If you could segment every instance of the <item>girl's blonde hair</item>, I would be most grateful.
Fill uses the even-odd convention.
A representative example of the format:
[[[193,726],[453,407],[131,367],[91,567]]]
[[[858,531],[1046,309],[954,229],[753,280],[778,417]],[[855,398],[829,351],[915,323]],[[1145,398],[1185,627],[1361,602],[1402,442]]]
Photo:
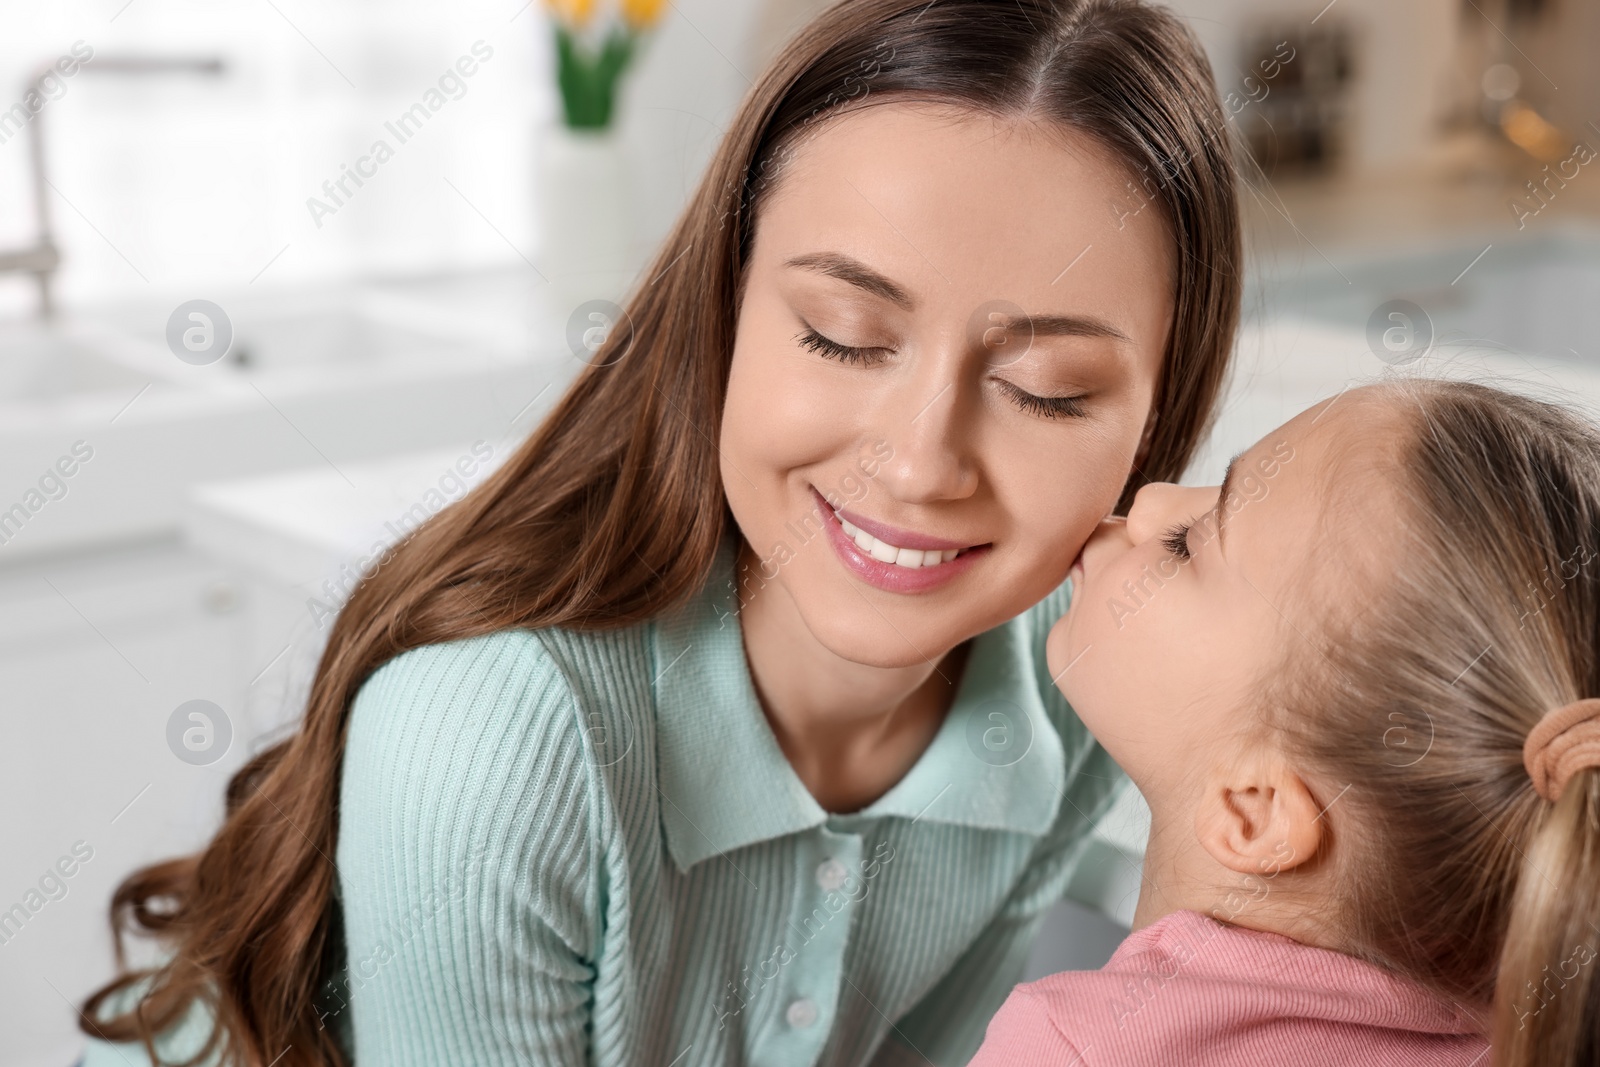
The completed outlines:
[[[1411,381],[1368,390],[1391,405],[1405,432],[1382,500],[1364,502],[1400,520],[1384,535],[1388,561],[1381,573],[1343,589],[1321,638],[1291,641],[1292,670],[1278,670],[1269,698],[1275,727],[1330,791],[1348,788],[1326,815],[1339,924],[1355,952],[1478,1008],[1493,1003],[1494,1063],[1500,1067],[1559,1067],[1600,1063],[1600,770],[1578,771],[1554,804],[1538,795],[1522,759],[1525,740],[1546,712],[1600,692],[1600,435],[1587,422],[1557,406],[1467,382]],[[1355,478],[1330,499],[1332,508],[1359,504],[1351,494],[1373,483]]]

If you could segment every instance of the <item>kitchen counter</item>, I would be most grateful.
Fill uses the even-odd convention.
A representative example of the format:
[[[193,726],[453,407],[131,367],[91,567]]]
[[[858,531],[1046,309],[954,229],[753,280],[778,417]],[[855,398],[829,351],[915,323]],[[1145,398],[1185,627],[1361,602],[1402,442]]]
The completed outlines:
[[[1571,180],[1552,179],[1543,206],[1525,184],[1550,177],[1541,164],[1502,140],[1478,131],[1440,139],[1418,166],[1386,173],[1305,177],[1285,176],[1270,182],[1257,176],[1241,199],[1251,252],[1257,264],[1326,256],[1342,266],[1347,259],[1363,260],[1419,247],[1498,242],[1555,234],[1574,227],[1590,231],[1600,226],[1600,158],[1589,164],[1568,166]],[[1583,142],[1600,147],[1600,133],[1585,129],[1576,136]],[[1530,215],[1512,211],[1512,203],[1522,203]]]

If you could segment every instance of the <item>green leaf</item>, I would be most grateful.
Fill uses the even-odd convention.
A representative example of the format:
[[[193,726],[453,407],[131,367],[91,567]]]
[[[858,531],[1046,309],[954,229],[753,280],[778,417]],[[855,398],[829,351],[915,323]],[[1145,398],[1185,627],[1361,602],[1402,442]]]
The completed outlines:
[[[557,78],[562,98],[566,125],[573,128],[605,128],[610,125],[618,85],[635,52],[635,34],[614,26],[598,51],[590,52],[563,26],[556,24]]]

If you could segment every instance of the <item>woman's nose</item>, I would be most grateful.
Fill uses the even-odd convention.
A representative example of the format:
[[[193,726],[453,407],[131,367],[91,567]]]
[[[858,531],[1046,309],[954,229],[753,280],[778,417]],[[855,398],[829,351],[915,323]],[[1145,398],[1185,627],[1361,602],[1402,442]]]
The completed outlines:
[[[1198,518],[1214,506],[1220,490],[1219,486],[1187,487],[1171,483],[1149,483],[1139,490],[1129,511],[1126,531],[1136,545],[1161,536],[1175,524]]]
[[[977,458],[973,453],[970,427],[971,413],[963,409],[971,401],[958,381],[933,379],[916,382],[913,388],[905,388],[895,407],[895,432],[886,435],[893,446],[893,457],[883,465],[876,477],[896,498],[913,504],[965,498],[976,490],[979,479]]]

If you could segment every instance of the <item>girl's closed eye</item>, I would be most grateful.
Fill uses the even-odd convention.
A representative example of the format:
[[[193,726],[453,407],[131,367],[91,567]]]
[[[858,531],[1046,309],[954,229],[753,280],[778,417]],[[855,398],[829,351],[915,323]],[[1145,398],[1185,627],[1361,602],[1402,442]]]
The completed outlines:
[[[1175,524],[1162,536],[1162,543],[1179,561],[1187,561],[1192,557],[1188,542],[1188,534],[1193,524],[1193,520]]]

